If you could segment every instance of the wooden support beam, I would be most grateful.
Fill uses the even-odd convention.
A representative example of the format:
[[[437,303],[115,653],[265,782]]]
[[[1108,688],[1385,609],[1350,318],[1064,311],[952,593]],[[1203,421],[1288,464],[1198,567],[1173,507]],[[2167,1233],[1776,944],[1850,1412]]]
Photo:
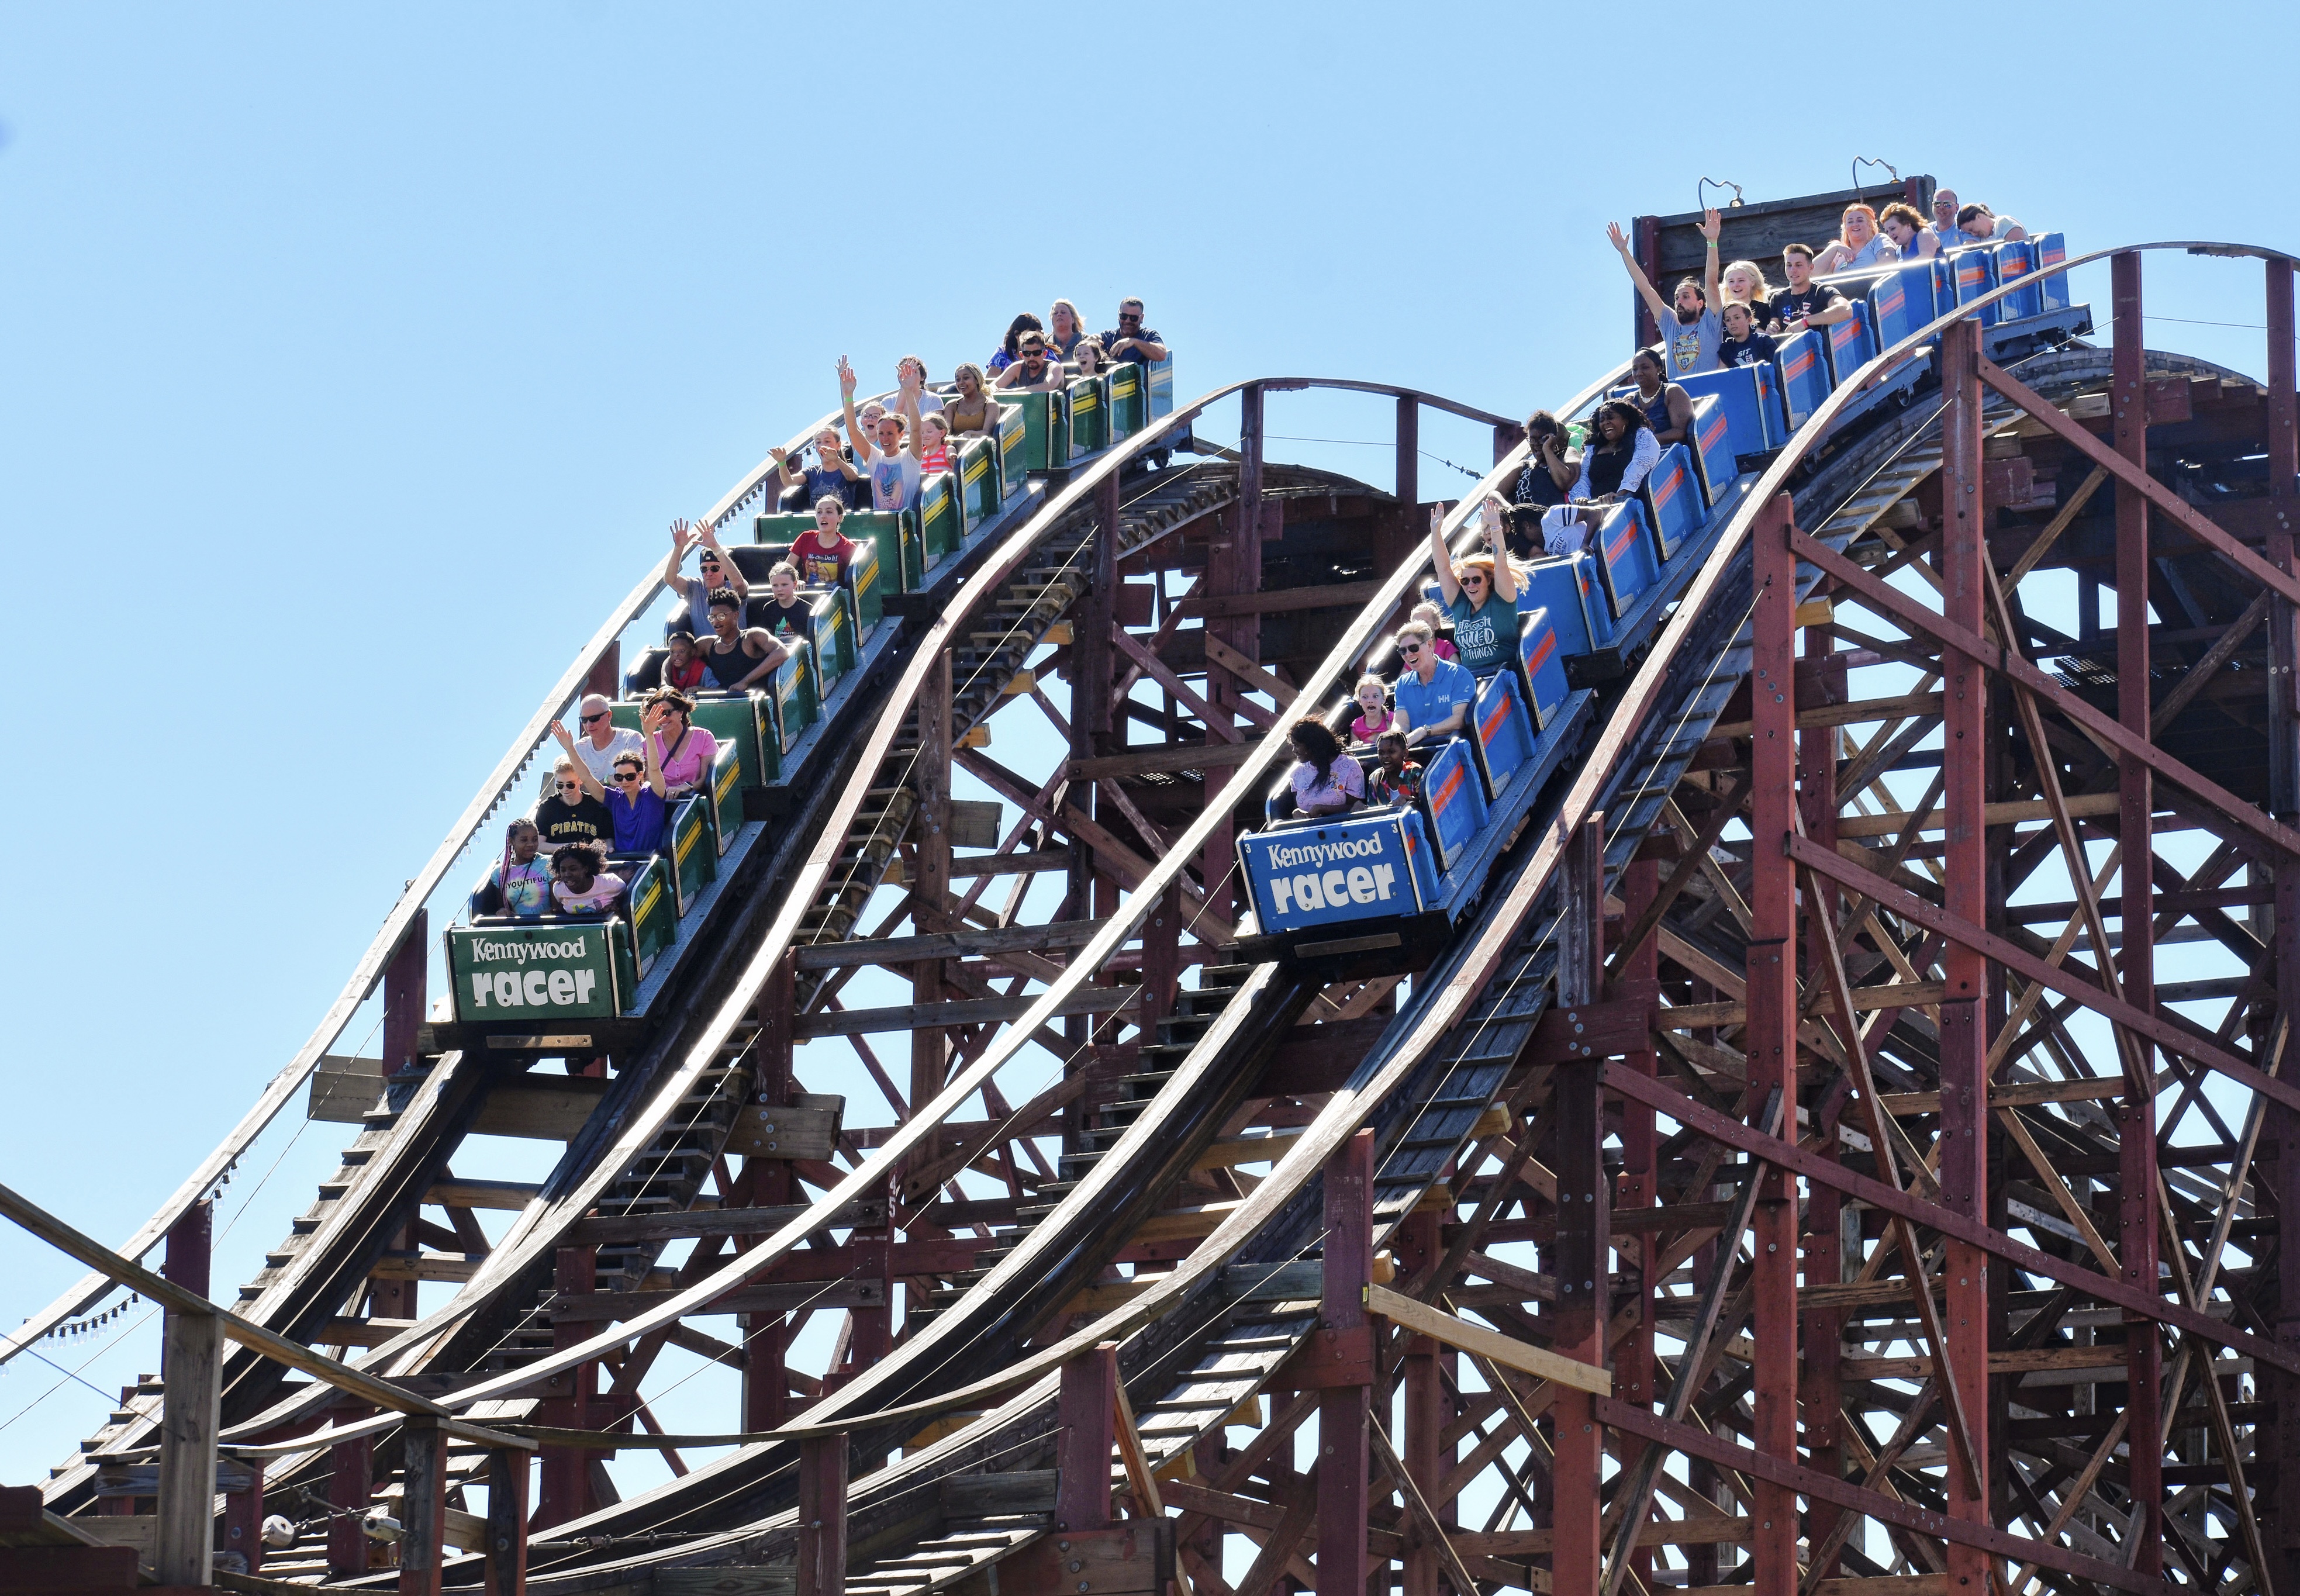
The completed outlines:
[[[804,1437],[800,1447],[796,1596],[844,1596],[847,1558],[848,1440],[843,1433]]]
[[[162,1413],[158,1523],[154,1567],[160,1584],[204,1587],[211,1584],[217,1446],[220,1425],[222,1322],[217,1315],[179,1309],[171,1314],[162,1364],[166,1399]]]
[[[1180,611],[1185,617],[1223,618],[1327,609],[1360,609],[1378,594],[1382,585],[1378,581],[1362,582],[1228,594],[1192,596],[1180,600]]]
[[[1057,1531],[1088,1532],[1105,1528],[1113,1521],[1111,1468],[1119,1402],[1116,1342],[1103,1342],[1063,1365],[1060,1379],[1057,1437],[1059,1480],[1054,1525]]]
[[[2264,1364],[2300,1373],[2300,1349],[2291,1350],[2082,1266],[2029,1246],[1950,1209],[1896,1189],[1730,1118],[1662,1084],[1608,1065],[1604,1080],[1609,1089],[1648,1103],[1692,1131],[1837,1189],[1873,1207],[1969,1242],[2034,1274],[2238,1351]]]
[[[794,965],[799,970],[838,968],[878,964],[907,964],[928,959],[960,959],[1012,952],[1078,948],[1088,944],[1107,922],[1102,919],[1081,919],[991,929],[962,929],[930,935],[862,940],[805,946],[794,951]]]
[[[894,1006],[878,1009],[815,1012],[796,1018],[795,1034],[801,1040],[824,1036],[861,1035],[877,1032],[1010,1021],[1021,1018],[1040,1000],[1023,996]],[[1082,988],[1057,1005],[1056,1014],[1112,1013],[1129,1010],[1139,1002],[1142,989],[1138,985]]]
[[[1612,1375],[1603,1367],[1561,1356],[1532,1343],[1504,1335],[1380,1286],[1371,1286],[1367,1298],[1368,1311],[1405,1329],[1458,1350],[1572,1389],[1599,1395],[1610,1395],[1613,1389]]]
[[[1069,761],[1068,772],[1073,781],[1104,780],[1148,773],[1225,769],[1242,764],[1253,756],[1257,744],[1244,743],[1191,743],[1135,750],[1124,753]]]
[[[1373,1130],[1362,1128],[1329,1160],[1324,1172],[1323,1299],[1320,1315],[1321,1332],[1310,1345],[1329,1356],[1320,1374],[1316,1494],[1318,1522],[1317,1567],[1319,1596],[1356,1596],[1367,1588],[1371,1395],[1375,1360],[1367,1305],[1372,1284]]]
[[[495,1451],[489,1456],[487,1475],[488,1512],[485,1534],[482,1596],[525,1596],[528,1550],[527,1525],[530,1473],[525,1455],[516,1451]]]
[[[440,1596],[444,1565],[448,1552],[446,1492],[447,1486],[446,1435],[439,1427],[417,1420],[402,1429],[403,1487],[400,1497],[401,1532],[397,1590],[401,1596]]]

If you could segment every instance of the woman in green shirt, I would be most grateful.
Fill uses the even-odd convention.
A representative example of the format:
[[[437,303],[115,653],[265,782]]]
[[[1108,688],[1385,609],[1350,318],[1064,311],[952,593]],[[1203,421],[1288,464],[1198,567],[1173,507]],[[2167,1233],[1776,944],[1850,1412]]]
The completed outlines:
[[[1504,667],[1516,641],[1518,580],[1503,540],[1507,522],[1505,506],[1497,495],[1488,495],[1479,513],[1488,552],[1455,561],[1446,544],[1443,528],[1444,503],[1432,507],[1430,528],[1432,557],[1445,607],[1454,624],[1454,643],[1461,663],[1477,676],[1488,675]]]

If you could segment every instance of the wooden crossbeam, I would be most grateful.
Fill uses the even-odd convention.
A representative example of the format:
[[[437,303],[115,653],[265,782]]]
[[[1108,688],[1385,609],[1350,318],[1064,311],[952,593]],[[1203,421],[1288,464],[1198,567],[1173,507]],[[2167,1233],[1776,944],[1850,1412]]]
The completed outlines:
[[[1381,1286],[1368,1286],[1366,1309],[1404,1328],[1455,1348],[1579,1391],[1610,1396],[1612,1386],[1612,1375],[1602,1366],[1584,1363],[1463,1320]]]
[[[909,964],[929,960],[955,959],[1021,951],[1076,948],[1088,944],[1107,922],[1104,919],[846,942],[805,946],[794,950],[794,967],[801,971],[877,964]]]
[[[811,1013],[796,1018],[793,1034],[799,1039],[1011,1021],[1023,1018],[1040,999],[1021,996]],[[1139,1003],[1142,989],[1138,985],[1082,988],[1063,1000],[1053,1012],[1060,1015],[1116,1012],[1131,1009]]]

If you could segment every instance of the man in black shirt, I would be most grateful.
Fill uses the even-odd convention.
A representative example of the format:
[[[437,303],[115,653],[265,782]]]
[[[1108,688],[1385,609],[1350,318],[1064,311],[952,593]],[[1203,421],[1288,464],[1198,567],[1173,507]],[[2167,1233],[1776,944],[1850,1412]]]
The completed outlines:
[[[1777,337],[1811,328],[1824,327],[1850,319],[1854,313],[1852,304],[1835,288],[1812,282],[1812,249],[1804,244],[1791,244],[1783,250],[1783,266],[1790,286],[1771,297],[1769,330]]]
[[[612,817],[606,808],[601,786],[581,763],[569,754],[556,762],[550,793],[537,808],[536,823],[541,834],[540,852],[549,854],[571,843],[588,842],[612,848],[614,835]]]
[[[1754,328],[1754,313],[1747,304],[1729,301],[1721,310],[1725,336],[1717,351],[1721,369],[1770,362],[1775,355],[1775,340]]]
[[[1146,365],[1168,359],[1170,352],[1158,334],[1144,326],[1144,303],[1137,297],[1122,300],[1118,314],[1119,328],[1103,333],[1100,340],[1107,358],[1112,362],[1138,362]]]

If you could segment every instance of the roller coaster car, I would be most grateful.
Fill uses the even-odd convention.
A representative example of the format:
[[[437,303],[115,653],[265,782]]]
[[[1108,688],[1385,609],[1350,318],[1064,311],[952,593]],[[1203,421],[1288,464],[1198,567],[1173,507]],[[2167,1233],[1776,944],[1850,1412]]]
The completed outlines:
[[[1481,891],[1490,869],[1542,787],[1572,753],[1587,693],[1576,694],[1566,684],[1560,638],[1543,609],[1521,611],[1519,646],[1506,667],[1481,679],[1464,733],[1439,747],[1425,766],[1420,796],[1412,805],[1281,821],[1240,836],[1236,846],[1261,934],[1240,940],[1240,956],[1317,963],[1335,978],[1426,968]]]

